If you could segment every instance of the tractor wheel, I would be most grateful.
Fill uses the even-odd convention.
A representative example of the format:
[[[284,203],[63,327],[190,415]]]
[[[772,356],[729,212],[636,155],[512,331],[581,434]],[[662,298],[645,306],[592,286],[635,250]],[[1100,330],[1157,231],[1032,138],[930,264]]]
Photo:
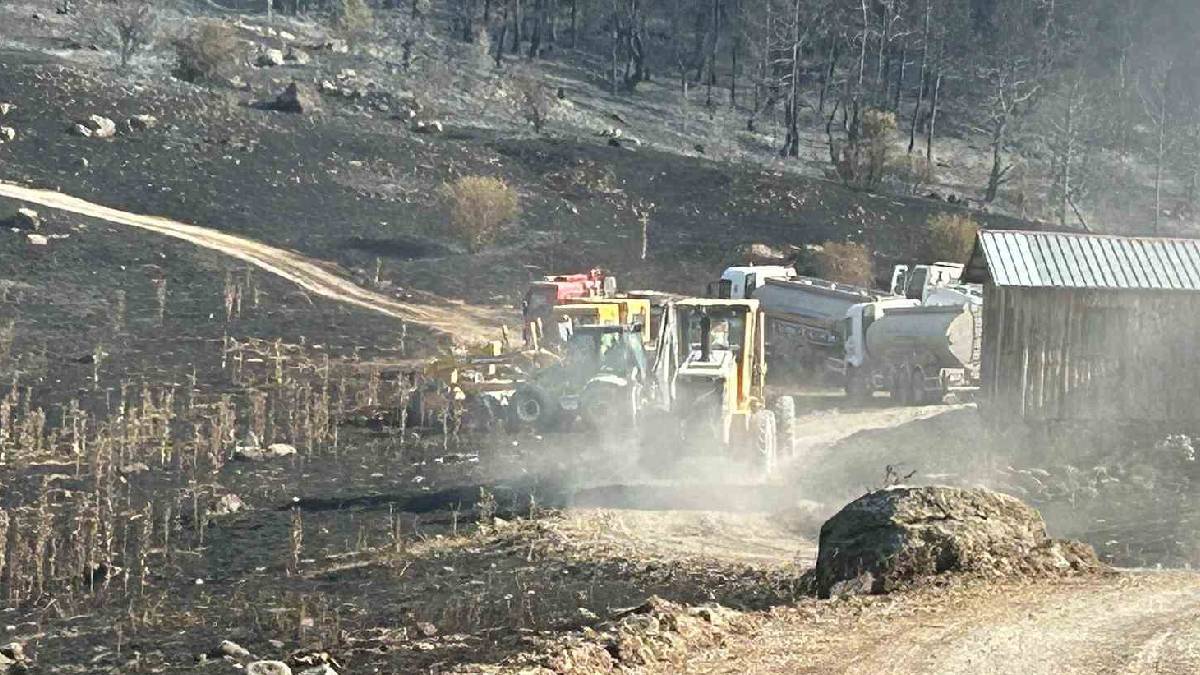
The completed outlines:
[[[772,407],[777,427],[777,438],[780,456],[788,459],[794,455],[796,438],[796,410],[794,397],[789,396],[781,396],[776,399]]]
[[[608,433],[629,431],[634,429],[641,406],[641,386],[635,382],[625,386],[593,383],[584,389],[580,397],[580,413],[589,426],[596,430]]]
[[[549,431],[553,429],[558,417],[557,412],[552,406],[545,392],[536,388],[522,388],[515,392],[509,402],[511,420],[516,428],[533,428],[539,431]]]
[[[768,478],[774,474],[778,459],[778,440],[775,413],[769,410],[762,410],[754,414],[752,421],[752,429],[754,445],[754,459],[764,478]]]

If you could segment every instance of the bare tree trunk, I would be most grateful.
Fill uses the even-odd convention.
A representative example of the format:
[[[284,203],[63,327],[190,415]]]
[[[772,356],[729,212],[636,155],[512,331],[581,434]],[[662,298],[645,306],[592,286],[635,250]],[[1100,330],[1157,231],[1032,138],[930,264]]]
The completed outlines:
[[[541,49],[542,30],[544,6],[545,0],[536,0],[534,7],[533,17],[532,21],[533,25],[530,37],[530,45],[527,53],[527,57],[532,60],[540,57]]]
[[[800,20],[801,0],[796,0],[794,4],[790,82],[790,93],[785,106],[785,120],[786,126],[785,143],[781,153],[784,157],[799,157],[798,121],[800,50]]]
[[[521,0],[514,0],[514,10],[512,19],[513,29],[513,40],[511,48],[511,53],[515,55],[519,54],[520,46],[523,40],[523,20]]]
[[[498,69],[502,66],[504,46],[509,24],[509,3],[505,1],[502,19],[500,24],[498,36],[495,42],[495,64]]]
[[[1071,171],[1075,152],[1075,133],[1074,114],[1079,83],[1076,80],[1067,95],[1063,123],[1063,136],[1061,144],[1061,155],[1059,171],[1059,195],[1060,201],[1058,209],[1059,222],[1060,226],[1066,227],[1067,216],[1071,201],[1071,185],[1072,175]]]
[[[731,69],[730,92],[730,108],[736,108],[737,102],[738,57],[741,45],[741,40],[739,36],[731,41]]]
[[[926,135],[926,156],[931,172],[934,161],[933,150],[933,142],[936,131],[936,121],[938,112],[940,88],[942,81],[942,75],[939,64],[932,93],[930,117]]]
[[[910,141],[908,147],[908,154],[912,153],[915,145],[918,123],[922,106],[924,102],[925,91],[927,87],[929,46],[932,0],[926,0],[926,9],[923,32],[923,41],[920,74],[917,100],[914,107],[913,117],[910,129]]]
[[[901,46],[899,62],[897,71],[895,95],[892,104],[892,109],[899,117],[902,100],[902,92],[906,76],[907,56],[907,48],[908,44],[906,40]]]
[[[712,4],[711,27],[711,38],[710,38],[706,84],[706,105],[711,112],[713,106],[713,89],[716,84],[716,72],[720,30],[720,0],[713,0]]]
[[[994,120],[991,143],[992,157],[992,165],[989,176],[985,197],[985,202],[990,204],[996,199],[1000,185],[1008,171],[1008,167],[1003,167],[1003,147],[1006,140],[1008,124],[1007,113],[1003,114]]]
[[[578,0],[570,0],[570,14],[571,48],[576,49],[578,45],[578,15],[577,10]]]
[[[611,56],[611,93],[615,96],[618,92],[618,42],[620,38],[618,7],[618,0],[612,0],[612,7]]]
[[[1155,209],[1152,234],[1156,236],[1159,234],[1162,209],[1162,187],[1164,167],[1166,129],[1167,125],[1167,89],[1164,85],[1157,132],[1158,138],[1158,144],[1155,167]]]
[[[827,60],[828,64],[822,84],[819,100],[818,109],[818,114],[824,114],[824,107],[830,87],[836,71],[836,63],[839,55],[838,48],[838,42],[835,38],[831,38],[830,43],[829,54]]]

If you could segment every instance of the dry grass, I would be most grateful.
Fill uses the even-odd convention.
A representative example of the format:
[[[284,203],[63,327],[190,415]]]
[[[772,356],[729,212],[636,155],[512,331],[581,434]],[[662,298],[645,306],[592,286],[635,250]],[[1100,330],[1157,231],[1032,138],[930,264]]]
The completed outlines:
[[[517,192],[502,179],[482,176],[465,176],[445,185],[442,190],[449,216],[448,228],[452,236],[473,252],[479,251],[495,240],[502,228],[516,218],[520,210]]]
[[[926,248],[928,260],[965,263],[972,252],[977,235],[981,226],[968,215],[947,213],[942,213],[932,218],[928,225]]]
[[[233,29],[228,24],[218,21],[203,21],[175,43],[177,61],[174,74],[181,79],[194,82],[207,81],[212,82],[231,77],[240,60],[240,43]]]
[[[871,257],[863,244],[848,242],[828,242],[812,257],[818,276],[832,281],[863,286],[872,286],[874,281]]]

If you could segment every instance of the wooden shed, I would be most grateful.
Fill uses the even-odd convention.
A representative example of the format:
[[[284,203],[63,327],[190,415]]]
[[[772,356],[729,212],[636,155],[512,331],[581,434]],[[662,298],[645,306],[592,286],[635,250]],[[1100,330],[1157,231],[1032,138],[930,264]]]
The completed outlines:
[[[1165,422],[1196,423],[1200,415],[1200,240],[1126,237],[1048,232],[987,230],[980,233],[963,279],[984,285],[984,323],[981,407],[992,415],[1034,422]]]

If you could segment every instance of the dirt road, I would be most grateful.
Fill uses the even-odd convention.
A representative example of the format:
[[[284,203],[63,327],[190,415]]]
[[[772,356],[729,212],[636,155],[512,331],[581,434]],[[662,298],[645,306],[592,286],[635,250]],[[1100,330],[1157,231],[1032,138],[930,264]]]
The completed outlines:
[[[54,191],[37,189],[0,181],[0,196],[32,205],[64,211],[183,240],[249,263],[266,272],[288,280],[313,294],[356,306],[428,328],[469,342],[499,338],[501,324],[516,320],[512,313],[493,308],[453,303],[444,306],[399,301],[363,288],[323,268],[319,262],[296,253],[216,230],[159,217],[131,213],[93,203]]]
[[[807,605],[774,611],[759,629],[691,662],[685,672],[710,674],[757,673],[947,674],[1004,673],[1021,674],[1161,673],[1176,674],[1200,672],[1200,575],[1182,572],[1136,572],[1108,577],[928,590],[886,598],[838,603],[819,613]]]

